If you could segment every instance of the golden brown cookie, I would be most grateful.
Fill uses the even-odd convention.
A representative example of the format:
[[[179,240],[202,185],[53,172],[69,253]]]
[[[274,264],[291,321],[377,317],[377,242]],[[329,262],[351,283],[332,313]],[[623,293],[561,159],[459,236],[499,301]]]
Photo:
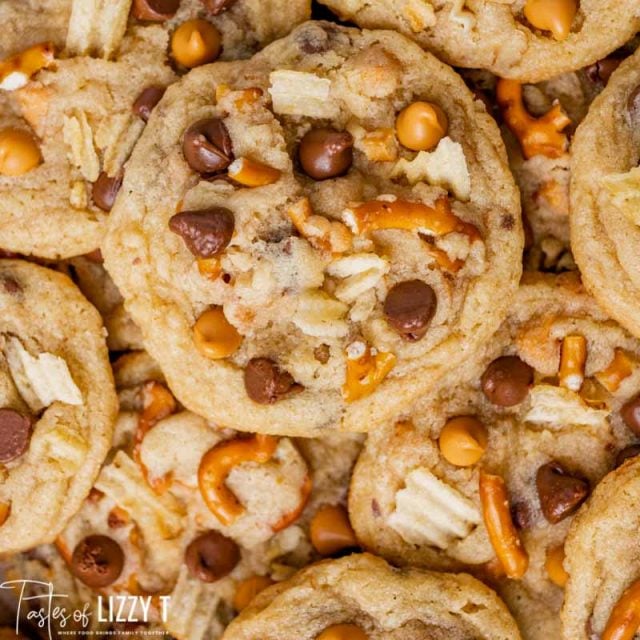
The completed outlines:
[[[121,405],[111,453],[84,505],[55,542],[76,579],[97,594],[168,594],[164,620],[162,602],[155,599],[147,621],[164,628],[179,640],[213,639],[219,637],[229,620],[262,588],[290,576],[299,566],[357,545],[344,507],[351,468],[360,449],[361,436],[337,433],[319,439],[297,440],[267,436],[240,437],[233,431],[217,427],[180,407],[166,387],[155,363],[143,352],[131,352],[113,364]],[[93,557],[101,558],[98,563],[86,561]]]
[[[2,356],[0,360],[0,460],[3,469],[0,481],[0,552],[11,552],[30,548],[37,544],[52,541],[81,506],[108,451],[116,415],[116,400],[101,320],[96,311],[64,275],[25,262],[2,259],[0,263],[0,305],[2,309],[0,324]]]
[[[600,311],[571,272],[560,276],[526,275],[503,327],[455,374],[451,374],[402,421],[370,435],[352,477],[348,510],[361,545],[401,565],[412,564],[443,570],[469,570],[493,582],[513,612],[526,640],[540,640],[559,637],[559,613],[565,576],[562,566],[562,548],[572,517],[602,477],[616,464],[616,454],[637,441],[640,427],[635,411],[640,392],[640,343]]]
[[[394,569],[379,558],[367,553],[319,563],[301,571],[289,580],[265,590],[230,625],[223,636],[224,640],[314,639],[351,638],[378,640],[384,638],[433,638],[439,640],[462,640],[471,637],[484,640],[519,640],[520,636],[515,623],[498,597],[487,587],[469,575],[427,572],[417,569]]]
[[[360,31],[317,22],[307,23],[245,63],[219,64],[195,70],[166,93],[129,163],[123,193],[111,215],[110,232],[104,247],[105,262],[143,334],[147,349],[159,363],[172,390],[185,406],[205,417],[240,430],[310,435],[333,429],[366,431],[404,406],[491,334],[504,316],[519,277],[522,240],[517,195],[495,124],[453,71],[397,33]]]
[[[568,71],[575,70],[600,60],[629,40],[640,28],[640,13],[636,0],[321,0],[344,19],[353,21],[362,27],[397,29],[454,66],[487,69],[502,77],[527,82],[538,82]]]
[[[640,169],[638,165],[640,154],[640,52],[636,52],[613,75],[606,89],[594,102],[587,116],[576,132],[573,146],[571,192],[571,240],[576,261],[583,274],[585,284],[601,305],[619,322],[635,335],[640,335],[639,307],[637,301],[640,288],[640,264],[637,253],[637,246],[640,241],[639,220],[637,216],[640,190]]]
[[[638,630],[640,622],[636,613],[640,583],[640,564],[637,553],[639,540],[640,515],[640,459],[634,457],[604,479],[574,521],[565,544],[566,557],[565,564],[569,575],[562,612],[563,636],[564,640],[590,640],[595,637],[610,640],[614,638],[632,638]]]

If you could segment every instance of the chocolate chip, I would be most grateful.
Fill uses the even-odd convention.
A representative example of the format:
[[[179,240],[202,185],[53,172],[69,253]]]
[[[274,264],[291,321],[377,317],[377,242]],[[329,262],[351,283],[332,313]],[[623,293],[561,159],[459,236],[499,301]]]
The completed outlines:
[[[244,370],[244,382],[247,395],[255,402],[261,404],[274,404],[297,386],[292,376],[287,372],[280,369],[276,363],[267,358],[252,358]]]
[[[371,501],[371,509],[372,513],[375,518],[381,517],[382,514],[380,506],[378,502],[374,497]]]
[[[209,118],[197,122],[189,127],[186,131],[183,138],[183,153],[187,162],[192,169],[202,174],[215,174],[223,171],[233,162],[234,158],[231,139],[227,129],[222,120],[217,118]]]
[[[595,84],[599,84],[606,85],[614,71],[615,71],[622,62],[621,58],[610,57],[601,60],[585,68],[585,73],[588,79]]]
[[[326,364],[329,360],[330,356],[330,348],[327,344],[322,344],[314,349],[313,354],[315,359],[322,364]]]
[[[632,119],[636,120],[640,120],[640,86],[637,86],[631,93],[628,99],[627,104],[627,108],[630,115]]]
[[[502,356],[491,362],[481,377],[481,387],[484,394],[491,403],[498,406],[507,407],[513,406],[522,402],[528,394],[530,386],[533,381],[533,369],[516,356]]]
[[[158,22],[167,20],[173,17],[179,8],[180,0],[133,0],[132,14],[136,19],[146,21],[154,21]]]
[[[541,466],[538,470],[536,477],[536,484],[542,512],[547,521],[554,524],[559,522],[576,511],[589,495],[589,483],[583,479],[570,475],[559,463],[554,461]]]
[[[1,279],[2,285],[6,293],[13,295],[17,294],[22,292],[22,288],[20,284],[13,277],[9,276],[3,276]]]
[[[303,136],[299,146],[299,159],[303,170],[307,175],[316,180],[322,180],[337,177],[345,174],[351,166],[353,161],[353,147],[354,141],[352,135],[347,132],[324,128],[312,129]]]
[[[207,12],[211,15],[218,15],[223,12],[230,8],[237,0],[202,0],[202,4],[203,4]]]
[[[211,530],[198,536],[187,547],[185,553],[185,561],[190,574],[201,581],[209,583],[217,581],[230,573],[241,559],[239,549],[234,541],[215,530]]]
[[[640,436],[640,394],[638,394],[625,403],[620,410],[620,414],[624,422],[633,433]]]
[[[12,409],[4,408],[0,410],[0,463],[7,463],[19,457],[27,450],[31,436],[32,426],[32,419],[28,416],[22,414]]]
[[[183,211],[172,216],[169,221],[169,229],[181,237],[192,254],[199,258],[210,258],[220,254],[228,246],[234,231],[234,217],[232,212],[222,207],[214,207],[198,211]]]
[[[124,563],[124,554],[119,544],[111,538],[103,535],[90,535],[82,540],[74,549],[71,560],[71,569],[73,574],[84,583],[94,589],[108,586],[117,580],[121,573]]]
[[[640,455],[640,444],[633,444],[635,445],[630,445],[620,450],[616,456],[615,463],[615,468],[620,466],[627,460]]]
[[[144,89],[136,99],[132,107],[133,113],[141,118],[145,122],[147,122],[150,116],[151,112],[161,99],[166,91],[166,87],[155,86],[151,86]]]
[[[522,530],[531,527],[533,523],[533,515],[532,510],[529,504],[525,502],[515,502],[511,508],[511,512],[512,520],[517,529]]]
[[[121,172],[112,177],[108,176],[105,172],[101,172],[92,187],[92,197],[94,204],[104,211],[109,212],[113,206],[117,195],[122,185],[123,175]]]
[[[508,230],[513,230],[515,226],[515,220],[514,216],[510,214],[506,214],[501,217],[501,228]]]
[[[416,279],[402,282],[393,286],[387,295],[384,304],[384,312],[388,322],[403,338],[409,341],[417,341],[425,335],[437,308],[437,300],[434,290],[425,282]]]

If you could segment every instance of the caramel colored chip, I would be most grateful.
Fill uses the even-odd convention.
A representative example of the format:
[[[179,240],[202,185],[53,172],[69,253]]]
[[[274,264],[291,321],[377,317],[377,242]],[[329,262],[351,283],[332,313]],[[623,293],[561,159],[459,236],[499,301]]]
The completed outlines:
[[[30,171],[36,167],[42,162],[42,158],[39,147],[32,135],[28,132],[22,129],[10,128],[0,130],[0,175],[15,177],[22,175]]]
[[[214,25],[203,19],[188,20],[180,25],[173,34],[171,41],[171,51],[176,62],[185,67],[190,68],[215,61],[221,53],[221,35]]]
[[[341,506],[327,505],[320,508],[313,517],[310,526],[310,538],[315,549],[322,555],[332,555],[342,550],[357,547],[358,543],[351,525],[346,510]]]

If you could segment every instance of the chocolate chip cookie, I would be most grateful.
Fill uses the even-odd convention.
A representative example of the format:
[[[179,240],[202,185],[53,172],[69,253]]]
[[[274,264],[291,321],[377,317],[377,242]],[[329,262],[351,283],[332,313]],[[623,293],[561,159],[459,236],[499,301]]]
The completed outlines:
[[[487,587],[469,575],[427,572],[419,569],[394,569],[381,559],[368,554],[360,554],[316,564],[300,572],[288,581],[266,589],[232,622],[223,636],[224,640],[275,639],[306,639],[336,640],[340,638],[354,638],[358,640],[411,637],[459,640],[471,637],[484,640],[519,640],[520,636],[515,623],[498,597]]]
[[[601,305],[619,322],[635,335],[640,335],[639,305],[637,301],[640,288],[640,265],[637,254],[637,247],[640,240],[639,220],[637,216],[640,190],[640,169],[638,163],[640,156],[640,51],[621,65],[611,78],[606,89],[594,102],[587,116],[576,132],[573,147],[571,193],[571,240],[576,261],[581,270],[586,285]]]
[[[55,543],[77,580],[95,592],[139,594],[162,593],[171,596],[164,625],[174,638],[188,640],[219,638],[226,624],[260,589],[286,577],[310,561],[352,548],[357,544],[346,513],[346,494],[352,466],[360,450],[361,436],[335,433],[320,439],[296,440],[266,436],[241,437],[228,429],[222,429],[181,408],[166,387],[157,366],[143,351],[123,355],[114,365],[121,406],[112,451],[84,505]],[[162,620],[162,604],[156,600],[150,621],[158,625]]]
[[[0,552],[20,551],[53,540],[79,508],[90,489],[109,448],[117,407],[101,319],[66,276],[26,262],[2,260],[0,264],[1,346],[0,461],[3,465],[0,486]]]
[[[176,77],[166,60],[167,35],[162,27],[135,27],[122,44],[117,59],[107,60],[85,57],[57,58],[48,44],[36,45],[22,53],[36,68],[23,64],[20,71],[34,71],[28,76],[14,73],[13,90],[0,92],[0,246],[5,250],[52,259],[65,258],[88,253],[97,248],[104,233],[107,217],[121,183],[124,163],[145,124],[145,116],[138,110],[136,99],[149,87],[164,87]]]
[[[502,77],[527,82],[536,82],[592,64],[605,57],[632,37],[640,28],[640,10],[636,0],[327,0],[320,0],[344,19],[353,21],[362,27],[396,29],[435,53],[442,59],[455,66],[487,69]]]
[[[492,333],[503,318],[520,275],[522,236],[517,196],[496,126],[455,73],[398,33],[361,31],[321,22],[306,23],[247,62],[215,65],[195,70],[168,90],[151,118],[127,168],[122,194],[110,216],[110,231],[104,247],[105,264],[123,294],[127,308],[143,331],[146,347],[164,371],[171,389],[185,406],[202,416],[239,430],[311,435],[338,428],[362,432],[399,410]]]
[[[362,545],[397,563],[449,570],[467,569],[494,583],[517,619],[525,639],[538,640],[560,637],[559,614],[566,575],[563,565],[563,544],[573,516],[599,481],[616,463],[616,455],[630,456],[639,435],[640,342],[607,317],[587,295],[573,272],[558,276],[527,274],[512,306],[510,315],[493,339],[433,393],[420,401],[411,415],[387,429],[371,434],[356,466],[351,485],[349,507],[353,526]]]
[[[565,565],[569,573],[562,613],[564,640],[590,640],[594,638],[631,638],[637,633],[640,623],[636,613],[640,584],[640,565],[637,552],[639,527],[640,459],[634,457],[604,479],[596,488],[588,502],[575,519],[565,543],[566,556]]]
[[[30,2],[7,2],[0,9],[0,17],[8,21],[9,37],[0,47],[0,116],[0,247],[9,251],[51,259],[68,258],[98,249],[110,209],[121,186],[124,165],[152,110],[170,82],[190,68],[216,60],[244,58],[310,16],[309,0],[230,1],[176,0],[118,0],[107,3],[79,0],[47,0],[41,8]]]

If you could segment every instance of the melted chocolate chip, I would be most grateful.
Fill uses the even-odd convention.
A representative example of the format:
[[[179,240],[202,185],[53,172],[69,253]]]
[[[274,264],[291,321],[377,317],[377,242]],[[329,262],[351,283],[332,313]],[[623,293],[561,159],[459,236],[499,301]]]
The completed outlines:
[[[287,372],[281,370],[275,362],[266,358],[253,358],[247,365],[244,372],[244,382],[247,395],[255,402],[261,404],[273,404],[282,398],[297,386],[292,376]]]
[[[5,464],[19,457],[26,452],[29,444],[32,430],[32,418],[12,409],[4,408],[0,410],[0,463]]]
[[[618,68],[622,61],[622,58],[610,57],[601,60],[585,68],[585,74],[590,81],[595,84],[606,85],[614,71]]]
[[[145,122],[147,122],[153,109],[161,99],[166,91],[166,87],[155,86],[151,86],[144,89],[136,99],[132,107],[133,113],[141,118]]]
[[[588,482],[581,478],[570,475],[559,462],[551,462],[539,467],[536,477],[536,484],[542,512],[547,521],[554,525],[574,513],[586,499],[590,491]]]
[[[165,21],[173,17],[179,8],[180,0],[133,0],[132,14],[135,19],[146,21],[157,21],[155,22]]]
[[[235,222],[232,212],[222,207],[214,207],[199,211],[186,211],[176,214],[169,219],[169,229],[181,237],[192,254],[200,258],[210,258],[219,255],[228,245],[233,235]]]
[[[630,445],[620,450],[616,456],[615,463],[615,468],[620,466],[629,459],[633,458],[640,455],[640,444],[633,444],[635,445]]]
[[[113,206],[118,193],[122,185],[123,177],[122,172],[112,177],[108,176],[105,172],[101,172],[92,186],[92,198],[95,205],[104,211],[109,212]]]
[[[484,394],[491,403],[498,406],[509,407],[520,403],[526,398],[533,380],[533,369],[516,356],[502,356],[491,362],[481,377],[481,386]]]
[[[629,429],[636,435],[640,436],[640,394],[635,396],[625,403],[620,410],[621,417]]]
[[[203,5],[207,12],[211,15],[218,15],[223,12],[227,10],[234,4],[235,4],[236,0],[201,0]]]
[[[434,290],[425,282],[416,279],[402,282],[393,286],[387,295],[384,304],[384,313],[389,324],[405,339],[409,341],[416,341],[421,339],[426,333],[437,308],[437,299]]]
[[[121,574],[124,563],[124,554],[119,544],[113,539],[103,535],[92,535],[83,539],[74,549],[71,560],[71,569],[73,574],[88,586],[95,589],[105,587],[116,581]]]
[[[533,516],[532,510],[529,504],[525,502],[515,502],[511,508],[511,512],[512,520],[517,529],[521,530],[526,529],[532,526],[534,517]]]
[[[307,175],[316,180],[321,180],[338,177],[345,174],[351,166],[353,161],[353,148],[354,140],[350,133],[324,128],[312,129],[303,136],[299,146],[299,159],[303,170]]]
[[[186,131],[183,138],[183,153],[187,162],[192,169],[202,174],[214,174],[222,172],[233,162],[234,158],[231,139],[227,129],[222,120],[217,118],[207,118],[199,121],[189,127]]]
[[[201,581],[209,583],[214,582],[228,575],[235,567],[240,559],[239,549],[235,542],[215,530],[211,530],[198,536],[187,547],[185,553],[185,562],[190,574]]]
[[[627,102],[627,107],[629,114],[633,120],[640,120],[640,85],[631,92]]]

